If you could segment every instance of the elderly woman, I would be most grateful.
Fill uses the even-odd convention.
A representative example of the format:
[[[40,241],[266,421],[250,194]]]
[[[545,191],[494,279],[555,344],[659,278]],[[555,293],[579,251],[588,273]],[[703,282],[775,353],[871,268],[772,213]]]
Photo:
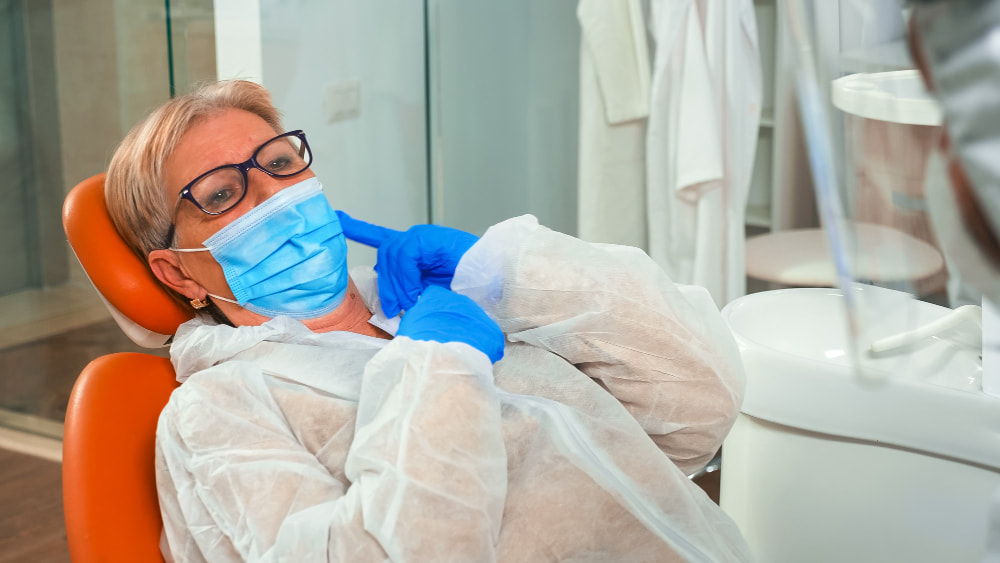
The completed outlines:
[[[168,290],[201,313],[178,330],[170,351],[181,384],[162,413],[157,432],[156,471],[164,528],[162,550],[169,559],[185,561],[550,560],[734,561],[748,559],[748,551],[733,523],[686,477],[714,455],[735,418],[742,396],[743,377],[734,344],[706,292],[676,286],[640,250],[591,244],[545,229],[530,215],[497,224],[482,237],[427,224],[398,233],[333,211],[309,165],[313,157],[304,132],[286,132],[266,90],[252,83],[230,80],[168,101],[128,134],[114,156],[107,175],[107,204],[119,232]],[[346,272],[346,237],[378,247],[377,275]]]

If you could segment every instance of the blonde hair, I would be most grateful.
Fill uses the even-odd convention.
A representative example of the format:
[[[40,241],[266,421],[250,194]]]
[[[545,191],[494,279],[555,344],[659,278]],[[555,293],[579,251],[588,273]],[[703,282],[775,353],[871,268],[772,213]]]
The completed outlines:
[[[115,152],[110,162],[105,181],[105,200],[112,222],[130,249],[146,264],[149,252],[166,247],[173,201],[168,201],[163,178],[164,164],[185,132],[198,120],[230,108],[243,110],[258,115],[278,133],[283,132],[279,111],[274,107],[269,91],[256,83],[238,80],[228,80],[206,85],[188,94],[176,97],[163,104],[129,132]]]

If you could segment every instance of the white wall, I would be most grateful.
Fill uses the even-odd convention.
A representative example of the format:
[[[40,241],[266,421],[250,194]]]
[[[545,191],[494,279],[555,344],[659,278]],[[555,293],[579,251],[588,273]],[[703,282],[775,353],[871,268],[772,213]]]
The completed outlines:
[[[580,30],[575,12],[577,0],[429,0],[428,9],[431,152],[432,185],[431,194],[433,221],[481,234],[489,225],[512,216],[533,212],[546,226],[571,234],[576,233],[579,63]]]
[[[259,0],[213,0],[216,66],[218,80],[233,79],[242,79],[260,83],[262,72],[262,56],[260,6]],[[180,17],[173,11],[171,17],[176,22]]]
[[[260,0],[263,85],[272,92],[287,129],[304,129],[314,154],[314,168],[333,206],[362,219],[399,229],[428,221],[425,115],[424,20],[422,3],[409,0]],[[360,112],[357,117],[328,122],[324,102],[328,88],[355,81],[360,85]],[[374,264],[374,251],[351,242],[350,265]]]

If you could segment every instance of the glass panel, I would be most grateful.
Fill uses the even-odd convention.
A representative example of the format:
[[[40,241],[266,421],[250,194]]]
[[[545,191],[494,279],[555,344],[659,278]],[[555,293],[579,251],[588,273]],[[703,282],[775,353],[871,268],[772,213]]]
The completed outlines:
[[[169,17],[168,23],[169,35],[168,39],[171,88],[173,93],[180,93],[190,90],[193,85],[216,79],[216,44],[215,21],[212,0],[164,0]]]
[[[26,119],[28,102],[23,34],[23,18],[20,3],[6,0],[0,3],[0,75],[7,77],[0,85],[0,165],[9,178],[0,187],[0,195],[5,203],[0,209],[0,252],[8,266],[0,270],[0,296],[39,285],[37,236],[35,204],[30,187],[34,182],[30,130]]]
[[[5,204],[0,207],[0,313],[0,425],[59,436],[69,393],[77,374],[91,360],[104,353],[137,350],[114,323],[67,246],[61,223],[61,206],[67,190],[82,180],[105,170],[111,154],[125,132],[152,107],[169,98],[165,11],[161,0],[97,0],[85,2],[54,2],[50,0],[0,0],[0,164],[6,172],[0,187]]]
[[[832,35],[827,24],[838,9],[812,0],[798,0],[787,4],[788,31],[808,156],[811,165],[824,236],[815,238],[811,267],[802,261],[800,270],[811,269],[816,285],[839,286],[846,308],[843,328],[848,332],[840,361],[850,362],[859,375],[881,378],[889,376],[928,381],[968,390],[979,389],[979,350],[966,349],[969,342],[980,338],[978,323],[957,322],[920,337],[932,321],[952,315],[947,306],[964,305],[946,292],[948,274],[938,238],[932,226],[927,201],[937,191],[949,189],[945,177],[933,172],[941,130],[941,110],[907,56],[903,40],[904,14],[890,1],[862,10],[846,4],[835,14],[841,33]],[[810,247],[805,233],[784,233],[788,253]]]

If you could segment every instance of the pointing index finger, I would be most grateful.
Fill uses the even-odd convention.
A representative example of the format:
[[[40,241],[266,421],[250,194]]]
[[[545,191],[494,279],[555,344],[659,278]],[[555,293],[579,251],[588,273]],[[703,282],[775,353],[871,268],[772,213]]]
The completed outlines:
[[[366,222],[361,220],[355,219],[343,211],[336,210],[344,233],[347,238],[371,247],[378,248],[384,241],[398,233],[398,231],[385,227]]]

